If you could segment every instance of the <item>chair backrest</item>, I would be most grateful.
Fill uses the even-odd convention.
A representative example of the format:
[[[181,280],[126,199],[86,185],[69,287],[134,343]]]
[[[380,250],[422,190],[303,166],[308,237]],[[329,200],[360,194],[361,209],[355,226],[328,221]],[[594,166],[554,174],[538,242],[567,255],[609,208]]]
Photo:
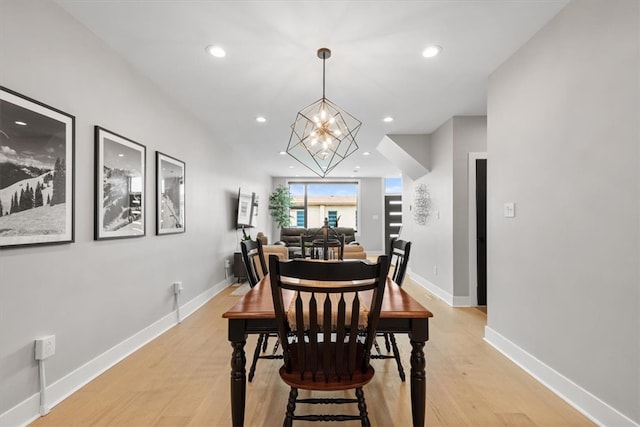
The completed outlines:
[[[245,266],[250,287],[253,288],[268,271],[264,257],[262,245],[261,241],[259,239],[255,241],[251,240],[245,240],[241,241],[241,249],[243,260]]]
[[[345,235],[340,235],[335,237],[327,238],[322,235],[315,235],[308,234],[300,236],[300,244],[302,248],[303,257],[306,257],[314,259],[322,259],[327,260],[331,259],[344,260],[344,253]]]
[[[390,263],[396,265],[392,277],[393,281],[400,286],[402,285],[406,271],[407,265],[409,260],[411,245],[412,242],[393,238],[391,242],[389,253]]]
[[[275,254],[269,257],[270,279],[277,327],[284,357],[284,367],[287,373],[299,373],[302,380],[321,382],[353,380],[353,375],[366,371],[369,367],[370,350],[375,337],[390,262],[386,255],[379,257],[375,264],[364,260],[341,262],[321,262],[298,259],[279,261]]]

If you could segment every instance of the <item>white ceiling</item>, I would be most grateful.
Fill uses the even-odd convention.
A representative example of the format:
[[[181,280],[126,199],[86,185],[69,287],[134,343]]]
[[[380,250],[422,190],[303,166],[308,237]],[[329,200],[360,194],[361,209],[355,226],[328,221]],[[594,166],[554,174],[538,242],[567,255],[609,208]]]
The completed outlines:
[[[277,1],[57,0],[61,6],[209,127],[216,140],[228,144],[245,156],[257,156],[272,176],[315,176],[292,158],[278,154],[287,146],[297,111],[322,97],[322,62],[315,53],[319,47],[329,47],[333,55],[326,61],[326,97],[363,122],[357,141],[360,149],[334,170],[328,177],[373,176],[394,176],[400,172],[374,150],[385,134],[430,133],[454,115],[486,115],[486,89],[488,76],[567,4],[567,0],[331,1]],[[421,51],[432,43],[443,47],[442,54],[432,59],[422,58]],[[221,45],[227,52],[226,58],[218,59],[207,54],[204,49],[211,44]],[[391,124],[381,122],[387,114],[396,118]],[[269,120],[261,125],[254,120],[260,114]]]

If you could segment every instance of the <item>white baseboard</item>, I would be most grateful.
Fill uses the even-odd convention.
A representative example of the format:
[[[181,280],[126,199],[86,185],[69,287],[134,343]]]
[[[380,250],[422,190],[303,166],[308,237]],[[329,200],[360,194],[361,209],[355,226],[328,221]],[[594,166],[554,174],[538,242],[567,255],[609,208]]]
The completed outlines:
[[[104,372],[146,344],[177,324],[176,310],[172,312],[83,365],[59,380],[46,387],[47,398],[49,407],[52,408]],[[0,426],[12,427],[25,426],[39,418],[39,393],[37,393],[0,415]],[[225,279],[189,301],[183,304],[180,308],[182,320],[192,314],[216,295],[230,285],[229,280]]]
[[[484,340],[491,345],[549,389],[556,394],[599,426],[624,427],[640,427],[640,425],[589,392],[539,360],[488,326],[485,326],[485,335]]]
[[[454,296],[453,299],[453,307],[477,307],[477,305],[476,304],[472,304],[471,299],[473,299],[469,296]]]
[[[454,299],[453,295],[449,293],[441,288],[437,286],[428,280],[420,276],[412,271],[409,271],[408,273],[412,280],[413,280],[431,293],[436,296],[449,305],[453,306]]]

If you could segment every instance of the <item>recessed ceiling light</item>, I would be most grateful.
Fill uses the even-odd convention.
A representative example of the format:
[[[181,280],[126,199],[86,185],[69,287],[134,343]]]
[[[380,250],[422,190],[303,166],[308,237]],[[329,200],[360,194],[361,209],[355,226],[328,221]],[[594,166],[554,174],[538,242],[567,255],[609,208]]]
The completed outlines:
[[[281,155],[285,155],[288,154],[284,151],[280,151],[279,154]]]
[[[389,123],[387,122],[391,122],[395,119],[393,117],[389,116],[383,118],[383,121]]]
[[[432,45],[430,46],[429,46],[424,50],[422,54],[424,58],[429,58],[433,57],[437,55],[442,51],[442,47],[437,45]]]
[[[28,124],[22,121],[15,121],[14,123],[21,126],[25,126]]]
[[[293,169],[295,167],[291,165],[290,164],[289,169]]]
[[[222,58],[226,56],[226,52],[225,51],[222,47],[218,46],[210,45],[211,46],[207,46],[206,51],[211,55],[218,58]]]
[[[355,166],[355,169],[359,169],[362,167],[359,166]]]
[[[368,152],[366,152],[361,153],[365,156],[369,156],[371,153],[367,151]]]
[[[119,152],[118,157],[124,157],[124,154],[120,153]]]
[[[258,116],[257,118],[256,116],[256,121],[260,123],[264,123],[268,120],[266,118],[262,116]]]

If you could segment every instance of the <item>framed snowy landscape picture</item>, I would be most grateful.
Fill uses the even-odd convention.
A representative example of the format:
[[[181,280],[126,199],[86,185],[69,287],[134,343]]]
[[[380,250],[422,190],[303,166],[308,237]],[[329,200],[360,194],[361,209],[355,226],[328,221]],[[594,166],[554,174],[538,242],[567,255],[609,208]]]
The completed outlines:
[[[145,176],[146,150],[145,146],[95,125],[95,240],[137,237],[145,236],[145,193],[146,183]]]
[[[0,247],[7,248],[28,245],[69,243],[74,241],[74,157],[75,117],[6,88],[0,86]]]
[[[157,211],[156,234],[160,235],[165,234],[181,233],[185,231],[185,163],[179,160],[160,152],[156,151],[156,203]]]

